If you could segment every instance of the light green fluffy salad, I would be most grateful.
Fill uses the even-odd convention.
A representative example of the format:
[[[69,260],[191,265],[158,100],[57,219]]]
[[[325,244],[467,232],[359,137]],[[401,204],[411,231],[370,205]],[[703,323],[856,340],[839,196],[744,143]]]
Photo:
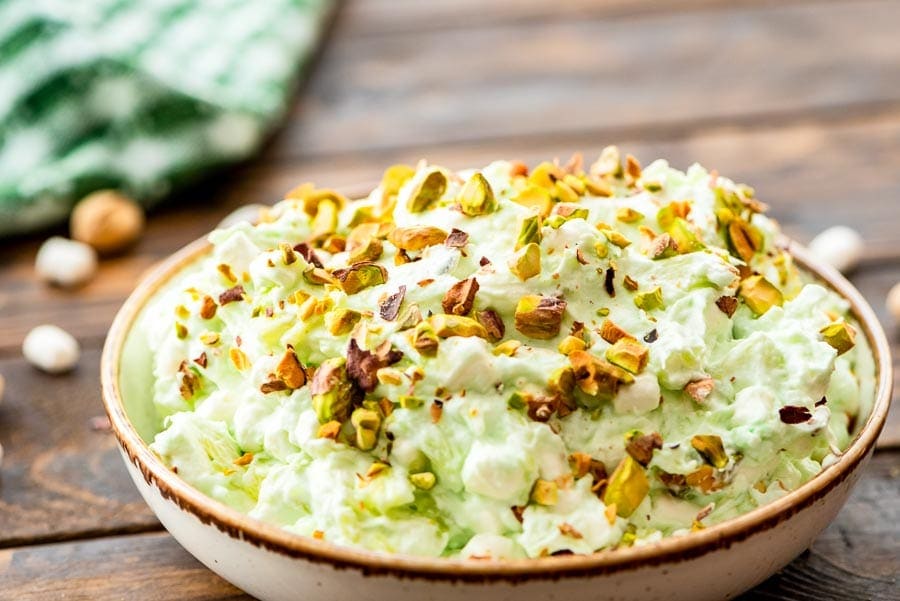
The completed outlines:
[[[871,407],[875,367],[863,336],[857,336],[846,301],[799,271],[779,241],[779,229],[750,189],[694,165],[684,173],[659,160],[644,168],[611,146],[588,168],[577,157],[565,165],[545,162],[530,170],[520,163],[497,161],[482,169],[456,172],[428,164],[391,167],[367,199],[349,202],[336,192],[302,185],[252,223],[244,222],[209,234],[212,250],[153,299],[141,321],[153,357],[154,401],[161,425],[151,448],[181,478],[223,504],[294,533],[372,550],[426,556],[505,559],[592,552],[687,534],[767,504],[806,482],[838,457]]]

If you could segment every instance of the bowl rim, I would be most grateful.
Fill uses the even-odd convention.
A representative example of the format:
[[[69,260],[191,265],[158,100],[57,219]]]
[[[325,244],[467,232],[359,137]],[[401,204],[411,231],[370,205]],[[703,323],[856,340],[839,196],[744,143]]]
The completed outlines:
[[[375,552],[298,535],[238,512],[192,487],[165,466],[138,434],[125,411],[119,387],[119,358],[129,331],[148,300],[183,268],[206,253],[212,246],[202,237],[180,249],[147,272],[120,309],[111,326],[101,354],[101,385],[103,402],[114,433],[124,454],[142,475],[148,485],[205,524],[213,525],[228,536],[285,556],[361,571],[365,575],[391,575],[407,578],[477,582],[492,581],[521,581],[605,574],[686,561],[739,542],[774,527],[818,501],[846,479],[867,459],[885,422],[892,395],[892,364],[890,347],[880,322],[862,294],[834,268],[820,261],[798,243],[785,238],[780,243],[806,271],[845,298],[870,345],[876,368],[876,391],[871,413],[844,453],[837,460],[794,491],[770,503],[720,523],[683,536],[669,537],[643,546],[601,551],[588,555],[572,555],[510,560],[482,560],[437,558]]]

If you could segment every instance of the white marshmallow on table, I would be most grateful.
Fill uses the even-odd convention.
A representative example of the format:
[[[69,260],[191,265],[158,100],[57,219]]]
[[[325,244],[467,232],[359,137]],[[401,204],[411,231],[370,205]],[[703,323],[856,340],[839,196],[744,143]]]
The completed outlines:
[[[32,329],[26,336],[23,342],[22,351],[27,361],[36,367],[48,373],[55,374],[66,372],[74,368],[80,357],[80,347],[76,339],[66,331],[54,325],[45,324]]]
[[[38,276],[43,280],[63,286],[74,286],[85,282],[93,276],[97,269],[97,255],[95,250],[90,246],[84,243],[56,236],[50,238],[43,243],[36,256],[35,267]]]
[[[886,298],[886,307],[891,315],[897,323],[900,323],[900,283],[896,283],[890,290]]]
[[[814,238],[808,246],[813,256],[826,262],[839,271],[845,273],[853,269],[859,262],[862,257],[864,246],[864,242],[860,234],[851,228],[844,226],[834,226],[823,231]]]

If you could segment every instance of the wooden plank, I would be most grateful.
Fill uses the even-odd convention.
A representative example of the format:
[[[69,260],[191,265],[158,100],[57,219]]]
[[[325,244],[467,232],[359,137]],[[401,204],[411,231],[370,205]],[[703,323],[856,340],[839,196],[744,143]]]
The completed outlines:
[[[456,28],[474,28],[495,25],[539,21],[543,23],[579,19],[629,19],[677,12],[682,13],[707,10],[733,10],[739,7],[764,7],[787,2],[802,3],[810,0],[669,0],[663,3],[646,0],[560,0],[553,2],[542,0],[494,0],[488,3],[481,0],[432,0],[425,2],[418,0],[358,0],[345,3],[340,15],[345,31],[359,36],[390,35],[412,31],[417,32]]]
[[[0,581],[9,598],[24,601],[62,597],[74,600],[146,599],[152,601],[191,599],[216,600],[250,599],[204,568],[190,556],[167,534],[159,533],[0,550]],[[887,599],[896,590],[900,568],[900,453],[881,453],[874,457],[852,497],[838,517],[815,542],[812,549],[741,600],[783,599],[841,601]]]
[[[5,452],[0,489],[0,548],[38,541],[51,541],[113,533],[133,532],[159,528],[158,522],[140,497],[127,474],[112,433],[92,428],[91,419],[104,413],[98,393],[99,351],[91,349],[86,351],[77,370],[70,374],[54,377],[40,373],[21,359],[0,360],[0,372],[6,377],[7,387],[4,402],[0,407],[0,438]]]
[[[252,599],[207,569],[184,550],[166,532],[106,538],[87,541],[0,550],[0,581],[4,598],[25,601],[56,599],[95,601],[138,599],[145,601],[235,601]]]
[[[856,2],[776,5],[689,13],[654,14],[628,21],[580,20],[503,23],[488,27],[405,32],[382,36],[360,36],[344,29],[346,21],[340,20],[294,114],[298,117],[276,142],[277,156],[296,158],[427,144],[456,143],[490,138],[592,132],[597,136],[636,127],[651,137],[656,129],[686,129],[736,121],[751,127],[772,118],[791,120],[820,112],[830,117],[852,111],[861,114],[900,103],[900,79],[888,75],[900,69],[900,45],[895,44],[895,25],[900,19],[900,3],[882,0]]]

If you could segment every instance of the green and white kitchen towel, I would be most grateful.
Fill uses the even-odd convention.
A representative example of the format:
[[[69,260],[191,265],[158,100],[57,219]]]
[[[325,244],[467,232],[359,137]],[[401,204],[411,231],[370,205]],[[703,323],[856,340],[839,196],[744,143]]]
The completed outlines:
[[[79,197],[97,188],[119,188],[149,206],[182,185],[217,167],[245,158],[257,149],[267,131],[283,116],[298,74],[313,50],[332,0],[0,0],[0,236],[37,229],[63,220]]]

